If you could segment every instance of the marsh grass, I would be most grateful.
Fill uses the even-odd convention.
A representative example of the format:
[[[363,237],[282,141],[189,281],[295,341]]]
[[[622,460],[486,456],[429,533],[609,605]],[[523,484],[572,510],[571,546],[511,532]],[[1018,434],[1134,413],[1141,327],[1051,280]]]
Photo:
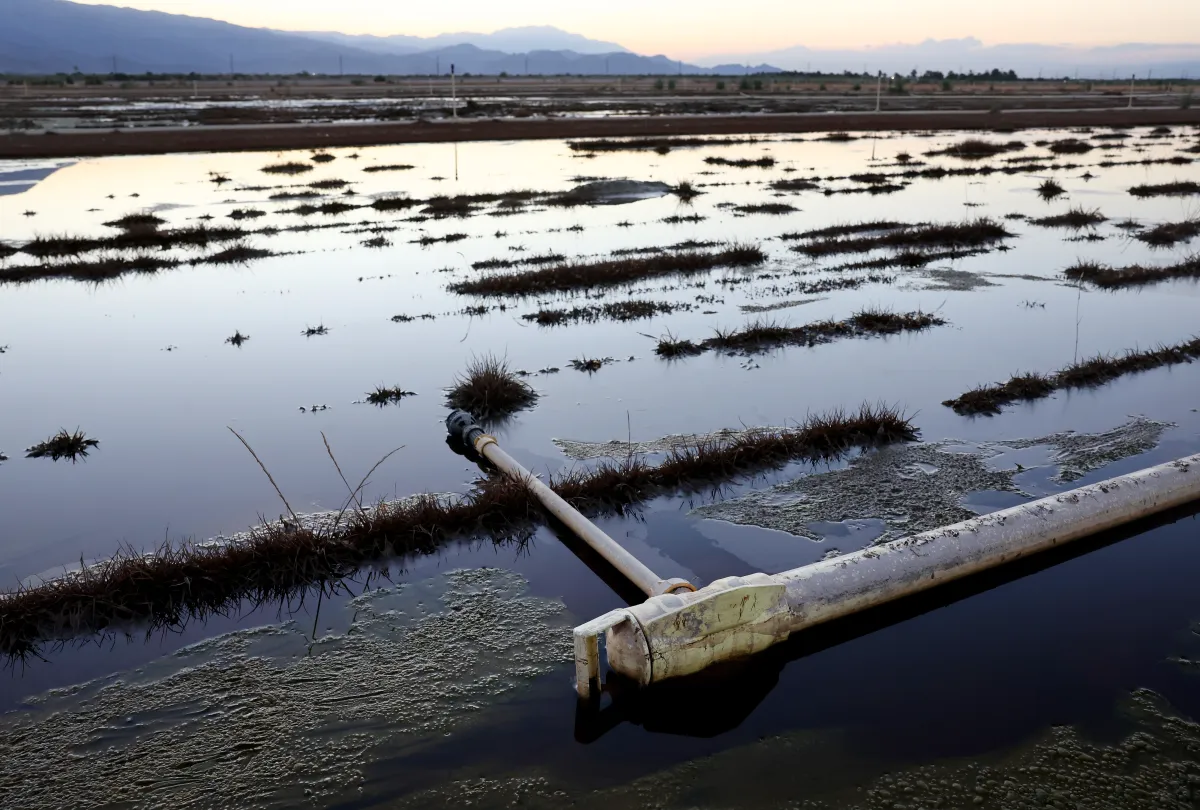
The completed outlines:
[[[1051,152],[1055,154],[1084,154],[1091,151],[1097,147],[1095,145],[1079,139],[1073,138],[1068,138],[1052,142],[1048,147]]]
[[[1163,223],[1148,229],[1143,229],[1135,235],[1135,238],[1153,247],[1171,247],[1181,242],[1186,242],[1200,235],[1200,217],[1193,217],[1183,221],[1171,223]]]
[[[1118,268],[1092,261],[1082,261],[1066,269],[1063,274],[1069,280],[1086,282],[1100,288],[1109,290],[1150,285],[1177,279],[1200,279],[1200,255],[1195,255],[1175,264],[1149,267],[1140,265]]]
[[[296,175],[312,171],[313,167],[311,164],[294,161],[263,166],[261,170],[265,173],[273,174]]]
[[[488,422],[504,419],[521,410],[529,408],[536,404],[538,396],[534,389],[516,375],[509,366],[506,358],[491,354],[485,354],[470,361],[464,373],[458,376],[446,393],[447,404],[451,407],[467,411],[478,419]]]
[[[937,316],[919,311],[900,313],[874,308],[860,311],[844,321],[822,321],[799,326],[791,326],[769,319],[756,319],[737,329],[717,329],[712,337],[697,344],[698,352],[713,350],[739,352],[755,352],[787,346],[802,346],[811,347],[844,338],[857,338],[922,330],[947,324],[945,320]]]
[[[795,246],[791,250],[814,257],[843,253],[860,253],[883,249],[898,251],[922,251],[936,248],[977,249],[988,248],[1014,235],[996,220],[985,217],[960,223],[905,225],[899,223],[879,222],[840,226],[797,234],[786,234],[781,238],[805,240],[803,244]]]
[[[1107,221],[1107,217],[1100,213],[1099,209],[1086,209],[1080,206],[1074,206],[1065,213],[1038,218],[1027,220],[1032,224],[1044,227],[1081,229],[1101,224]]]
[[[400,402],[404,399],[416,395],[414,392],[408,391],[398,386],[392,387],[377,386],[374,390],[366,394],[366,402],[381,407],[391,404],[395,404]]]
[[[184,627],[191,621],[272,605],[296,605],[308,593],[336,593],[347,579],[379,561],[436,554],[452,540],[477,538],[499,543],[525,541],[546,516],[527,488],[504,477],[480,479],[465,494],[447,496],[424,494],[394,502],[366,506],[360,493],[370,474],[355,488],[346,483],[349,495],[331,528],[314,529],[297,518],[287,505],[291,518],[260,524],[242,542],[219,544],[164,544],[150,552],[129,547],[104,560],[58,578],[18,585],[0,596],[0,651],[15,656],[36,655],[47,641],[128,628],[136,623],[148,633]],[[804,461],[813,465],[841,458],[848,452],[918,439],[910,419],[893,406],[864,406],[856,412],[835,411],[810,417],[793,428],[743,431],[731,437],[676,447],[657,465],[639,456],[611,461],[549,478],[548,484],[564,499],[589,514],[621,514],[654,498],[681,492],[706,491],[732,480]]]
[[[1039,196],[1046,200],[1051,200],[1065,193],[1065,189],[1060,185],[1051,179],[1047,179],[1037,189]]]
[[[321,336],[328,335],[330,331],[329,328],[322,324],[315,327],[308,326],[301,334],[306,337]]]
[[[387,164],[383,165],[375,165],[362,168],[365,173],[371,173],[413,170],[415,166],[408,164]]]
[[[1200,195],[1200,183],[1189,181],[1176,181],[1171,183],[1152,185],[1141,185],[1130,188],[1129,193],[1136,197],[1141,198],[1163,196],[1185,196]]]
[[[975,138],[969,138],[943,149],[927,152],[926,156],[939,156],[943,155],[957,157],[964,160],[980,160],[1009,152],[1022,150],[1027,147],[1023,142],[1015,141],[1003,143]]]
[[[260,209],[246,208],[238,208],[230,212],[229,218],[237,221],[249,219],[257,219],[266,216],[266,212]]]
[[[642,300],[630,300],[568,309],[540,309],[535,312],[522,315],[522,319],[543,326],[555,326],[578,322],[593,322],[605,319],[622,322],[652,318],[658,315],[690,310],[694,308],[691,304]]]
[[[572,360],[569,364],[575,370],[592,374],[602,369],[604,365],[613,362],[613,357],[599,358],[583,356]]]
[[[581,152],[648,151],[653,151],[664,154],[675,148],[691,148],[724,145],[753,144],[759,140],[751,135],[743,137],[657,137],[618,139],[602,139],[575,141],[568,143],[570,150]]]
[[[766,261],[766,255],[759,246],[730,243],[721,250],[711,252],[691,251],[663,252],[643,257],[612,259],[590,262],[569,263],[521,273],[499,273],[453,283],[448,288],[455,293],[489,296],[527,296],[626,284],[646,279],[678,274],[689,275],[708,271],[718,267],[744,267],[757,265]]]
[[[107,226],[127,231],[136,230],[155,230],[167,222],[163,218],[148,212],[127,214],[119,219],[103,223]]]
[[[798,211],[796,207],[789,204],[776,202],[774,203],[764,203],[735,206],[732,210],[745,214],[757,214],[782,215]]]
[[[746,158],[731,159],[718,156],[710,156],[705,158],[704,163],[711,165],[715,165],[739,168],[749,168],[753,167],[762,168],[770,168],[776,164],[776,159],[770,156],[764,156],[756,159]]]
[[[1200,337],[1173,346],[1161,345],[1149,350],[1130,350],[1120,354],[1110,355],[1103,354],[1071,364],[1050,375],[1032,374],[1019,375],[1002,384],[977,388],[943,404],[964,415],[992,415],[1000,413],[1005,405],[1020,401],[1031,401],[1044,398],[1059,390],[1098,387],[1126,375],[1179,364],[1189,364],[1200,358]]]
[[[49,458],[55,461],[66,459],[74,463],[89,456],[89,451],[98,447],[100,441],[87,437],[80,429],[69,433],[65,428],[61,430],[46,440],[27,449],[26,458]]]
[[[781,191],[792,192],[808,190],[818,190],[821,188],[819,184],[807,179],[798,178],[794,179],[784,179],[772,182],[770,188],[777,191]]]

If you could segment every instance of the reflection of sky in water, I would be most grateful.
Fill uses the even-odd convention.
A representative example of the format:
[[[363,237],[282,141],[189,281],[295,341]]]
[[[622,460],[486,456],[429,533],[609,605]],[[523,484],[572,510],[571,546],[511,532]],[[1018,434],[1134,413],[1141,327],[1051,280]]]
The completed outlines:
[[[844,174],[864,169],[871,154],[921,153],[955,135],[844,144],[780,141],[670,153],[613,153],[579,159],[561,142],[459,144],[426,145],[360,149],[297,178],[265,176],[260,166],[310,153],[206,154],[85,160],[49,175],[30,191],[0,199],[4,241],[17,242],[46,233],[108,233],[102,222],[135,210],[155,209],[174,226],[253,205],[269,212],[254,227],[331,221],[281,213],[295,204],[243,186],[305,184],[321,178],[351,179],[358,203],[391,191],[416,196],[572,186],[575,175],[721,183],[687,206],[669,197],[616,206],[406,223],[401,216],[352,211],[342,222],[368,219],[401,226],[382,251],[358,246],[368,235],[329,230],[251,238],[251,243],[294,253],[241,267],[184,269],[92,287],[67,281],[0,287],[0,344],[12,347],[0,360],[0,449],[15,457],[0,468],[0,567],[21,578],[69,560],[106,554],[122,539],[138,544],[239,530],[276,507],[258,469],[224,427],[243,431],[299,509],[330,507],[341,501],[340,482],[325,455],[318,431],[325,430],[345,469],[365,471],[384,451],[406,447],[373,476],[373,496],[459,489],[469,474],[443,444],[441,390],[475,353],[503,352],[517,368],[563,367],[578,356],[637,357],[590,376],[571,371],[532,378],[544,399],[506,429],[505,441],[523,460],[542,469],[561,466],[551,436],[603,441],[633,432],[635,439],[746,424],[782,424],[829,408],[885,399],[914,411],[926,438],[1003,438],[1112,427],[1133,411],[1182,423],[1181,435],[1195,436],[1196,370],[1184,366],[1129,379],[1093,392],[1071,392],[991,419],[965,420],[939,404],[949,396],[1021,369],[1052,369],[1073,359],[1077,302],[1081,354],[1176,341],[1193,334],[1198,288],[1183,282],[1118,294],[1075,290],[1052,279],[1077,257],[1122,263],[1166,260],[1187,250],[1154,253],[1106,225],[1104,243],[1064,243],[1066,233],[1013,222],[1013,249],[952,264],[972,272],[1036,276],[1045,282],[1003,278],[977,292],[922,291],[919,284],[871,285],[772,316],[791,324],[847,315],[865,304],[940,311],[954,325],[922,334],[768,353],[748,372],[739,358],[712,354],[669,365],[654,358],[652,336],[667,331],[693,339],[749,319],[737,306],[790,297],[771,288],[798,280],[788,276],[724,288],[725,270],[710,274],[704,287],[663,291],[673,280],[639,284],[639,296],[697,302],[697,309],[644,322],[586,324],[550,330],[519,320],[534,301],[482,317],[450,316],[399,325],[389,320],[395,314],[449,313],[474,302],[445,292],[446,281],[473,274],[469,262],[554,251],[574,256],[695,239],[760,241],[772,256],[767,272],[788,271],[805,263],[775,237],[784,232],[873,218],[952,220],[974,215],[1058,211],[1078,202],[1081,190],[1112,219],[1178,220],[1189,206],[1176,199],[1137,200],[1124,191],[1131,184],[1192,176],[1188,166],[1116,167],[1085,183],[1079,171],[1057,173],[1070,197],[1047,206],[1032,191],[1041,178],[1018,175],[920,180],[894,196],[798,194],[787,198],[801,210],[784,217],[738,216],[717,204],[771,200],[762,182],[789,176]],[[18,451],[61,427],[81,427],[102,441],[93,458],[77,466],[20,460]],[[767,152],[780,162],[774,169],[729,169],[709,175],[705,155],[757,156]],[[384,410],[350,404],[376,385],[401,385],[419,395]],[[467,232],[468,240],[422,248],[411,239]],[[708,218],[699,224],[661,225],[664,216],[694,212]],[[389,163],[415,163],[412,171],[363,173],[363,167]],[[236,329],[252,337],[240,351],[222,343]],[[332,330],[326,337],[304,339],[300,331],[321,322]],[[207,181],[213,170],[233,179],[220,188]],[[313,403],[331,406],[316,416],[297,411]]]
[[[57,171],[71,165],[71,162],[57,161],[50,162],[44,161],[0,161],[0,196],[18,194],[30,190],[40,182]],[[0,237],[8,230],[0,227]]]
[[[938,311],[953,325],[921,334],[767,353],[748,371],[740,358],[710,354],[674,364],[658,361],[649,334],[697,338],[750,319],[738,307],[795,297],[787,271],[808,265],[775,237],[785,232],[876,218],[934,221],[1098,206],[1111,220],[1176,221],[1195,212],[1196,200],[1132,198],[1129,185],[1197,177],[1191,166],[1120,167],[1052,173],[1070,196],[1047,205],[1034,194],[1042,175],[921,179],[895,196],[797,194],[786,198],[801,210],[782,217],[738,216],[717,204],[771,201],[764,180],[864,171],[874,146],[881,158],[943,146],[957,135],[838,144],[781,140],[699,150],[576,157],[562,142],[418,145],[334,151],[338,159],[298,178],[274,178],[257,170],[268,163],[308,157],[308,152],[110,158],[58,164],[0,164],[0,179],[37,185],[0,198],[0,240],[15,244],[43,233],[109,234],[102,222],[147,208],[179,226],[253,205],[269,212],[252,227],[332,221],[283,213],[295,204],[243,186],[304,184],[323,178],[352,179],[356,203],[393,191],[413,196],[572,187],[575,175],[721,183],[685,207],[671,196],[626,205],[411,223],[367,210],[342,216],[347,227],[249,240],[288,254],[243,267],[182,269],[93,287],[65,281],[0,287],[0,447],[12,459],[0,466],[0,573],[11,581],[131,545],[236,531],[284,509],[226,425],[244,433],[298,510],[337,507],[345,491],[320,442],[322,430],[352,478],[396,445],[405,447],[372,476],[372,498],[461,489],[476,471],[445,448],[441,391],[476,353],[503,352],[516,368],[564,367],[579,355],[635,358],[587,376],[570,370],[531,379],[544,398],[502,431],[501,440],[519,460],[542,472],[564,466],[550,438],[651,440],[670,433],[789,423],[813,412],[880,400],[905,406],[928,439],[958,438],[968,443],[1115,427],[1134,413],[1177,423],[1157,450],[1086,476],[1084,483],[1197,450],[1200,371],[1191,365],[1139,375],[1093,391],[1067,393],[987,419],[962,419],[939,403],[980,383],[1064,365],[1080,355],[1182,340],[1196,332],[1197,286],[1183,282],[1121,293],[1083,292],[1054,280],[1076,258],[1123,264],[1174,260],[1191,249],[1153,252],[1106,224],[1102,243],[1066,242],[1064,233],[1013,221],[1012,250],[937,266],[1012,277],[975,292],[927,291],[919,274],[903,273],[900,285],[871,285],[767,316],[793,324],[846,316],[865,305]],[[1157,669],[1173,633],[1198,615],[1189,520],[792,663],[755,713],[724,745],[798,725],[870,728],[874,744],[938,751],[1014,742],[1041,724],[1107,712],[1119,688],[1172,682]],[[687,239],[760,241],[772,258],[761,274],[784,276],[723,287],[742,274],[716,270],[701,289],[662,279],[638,285],[638,297],[695,303],[696,309],[643,322],[585,324],[548,331],[520,320],[535,300],[479,318],[446,314],[478,302],[446,293],[446,281],[474,275],[470,262],[554,251],[574,256]],[[666,499],[650,505],[642,519],[605,519],[600,524],[661,574],[705,582],[720,576],[794,566],[863,544],[880,528],[868,521],[822,526],[825,542],[796,541],[779,532],[687,518],[688,505]],[[619,604],[619,600],[544,529],[526,554],[507,548],[456,549],[413,565],[409,578],[463,565],[512,567],[530,579],[533,593],[560,597],[581,621]],[[32,681],[5,682],[2,698],[113,671],[240,622],[218,619],[154,643],[64,655]],[[529,736],[530,751],[570,768],[582,757],[673,759],[705,752],[692,740],[665,751],[658,736],[626,725],[591,748],[561,745],[563,729]],[[20,450],[59,429],[79,426],[102,443],[91,459],[77,466],[22,459]],[[547,702],[515,713],[523,729],[531,715],[569,718],[572,700],[564,677],[538,692]],[[385,410],[351,403],[375,385],[400,385],[419,394]],[[382,251],[359,246],[370,234],[342,233],[361,218],[401,227]],[[710,171],[705,155],[754,156],[775,155],[776,168]],[[1049,472],[1039,468],[1016,479],[1029,492],[1051,491]],[[979,512],[1007,505],[1008,494],[979,493],[964,502]],[[1117,152],[1116,160],[1170,153],[1182,141]],[[1045,449],[1006,454],[1003,463],[1043,464]],[[470,239],[422,248],[410,240],[457,232]],[[370,164],[415,163],[413,171],[363,173]],[[666,226],[660,219],[693,211],[706,221]],[[781,480],[773,475],[729,488],[729,496]],[[397,325],[390,316],[424,312],[440,318]],[[252,337],[240,351],[222,343],[236,329]],[[321,322],[332,331],[307,340],[300,331]],[[208,182],[209,171],[233,178],[222,188]],[[331,406],[315,416],[297,410],[315,402]],[[972,723],[926,722],[930,718],[972,717]],[[565,296],[546,301],[570,307],[585,301]],[[241,622],[275,620],[273,610]]]

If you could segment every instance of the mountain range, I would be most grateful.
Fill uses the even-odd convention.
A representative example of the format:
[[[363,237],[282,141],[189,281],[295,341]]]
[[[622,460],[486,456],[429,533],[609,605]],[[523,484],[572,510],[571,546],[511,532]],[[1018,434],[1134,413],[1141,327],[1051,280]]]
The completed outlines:
[[[767,52],[719,55],[686,63],[662,55],[648,56],[634,53],[616,43],[601,41],[547,26],[508,28],[488,34],[462,32],[431,37],[355,35],[333,32],[296,32],[239,26],[210,19],[61,0],[0,0],[0,72],[41,74],[58,72],[189,73],[293,74],[298,73],[420,75],[448,72],[452,64],[459,73],[626,75],[701,74],[735,75],[786,70],[834,72],[987,71],[998,68],[1027,76],[1127,77],[1131,74],[1200,77],[1200,45],[1126,44],[1092,48],[1031,44],[985,45],[975,37],[854,49],[821,49],[799,46]]]
[[[547,27],[507,29],[490,34],[450,34],[426,39],[402,36],[358,36],[335,33],[293,32],[243,27],[215,20],[112,6],[73,3],[65,0],[0,0],[0,73],[109,72],[292,74],[296,73],[422,75],[448,71],[453,63],[460,74],[638,74],[713,73],[714,69],[684,63],[662,56],[641,56],[616,45]],[[728,66],[729,72],[746,73],[750,68]]]

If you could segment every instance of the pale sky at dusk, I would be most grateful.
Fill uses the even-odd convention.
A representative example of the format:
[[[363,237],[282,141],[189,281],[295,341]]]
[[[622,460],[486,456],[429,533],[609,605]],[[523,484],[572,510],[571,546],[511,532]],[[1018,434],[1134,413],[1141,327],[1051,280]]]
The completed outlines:
[[[1091,0],[1087,4],[1057,0],[1009,0],[1003,3],[965,3],[960,0],[819,0],[751,0],[732,4],[727,0],[612,0],[591,4],[544,0],[454,0],[450,2],[355,0],[179,0],[81,0],[88,3],[117,5],[220,19],[242,25],[293,30],[325,30],[351,33],[428,35],[462,31],[486,33],[510,26],[551,25],[598,39],[613,41],[640,53],[663,53],[683,59],[711,54],[768,50],[800,44],[816,48],[842,48],[974,36],[989,44],[1017,42],[1094,45],[1134,42],[1180,43],[1200,41],[1200,0],[1151,0],[1136,4],[1114,0]]]

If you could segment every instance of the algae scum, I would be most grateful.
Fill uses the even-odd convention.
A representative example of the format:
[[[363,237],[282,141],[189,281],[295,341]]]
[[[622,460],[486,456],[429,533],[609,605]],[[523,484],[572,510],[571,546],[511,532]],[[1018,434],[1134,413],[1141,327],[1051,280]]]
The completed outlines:
[[[464,494],[480,471],[444,444],[445,393],[473,366],[498,361],[519,381],[523,410],[502,418],[485,386],[475,393],[502,445],[536,473],[564,475],[635,455],[655,465],[672,454],[883,402],[909,415],[920,440],[692,483],[597,522],[661,575],[694,581],[792,567],[1200,451],[1200,371],[1189,348],[1200,330],[1195,264],[1195,129],[1167,131],[884,134],[847,141],[818,137],[699,138],[659,152],[606,141],[420,145],[274,154],[206,154],[0,165],[0,177],[40,177],[0,197],[0,574],[31,586],[125,548],[241,543],[263,518],[280,531],[341,527],[358,506],[423,492]],[[1196,807],[1200,800],[1196,518],[1178,513],[1154,525],[801,637],[719,680],[639,697],[615,690],[594,714],[576,713],[569,628],[624,603],[545,526],[408,545],[408,557],[371,560],[346,581],[293,581],[272,599],[214,604],[199,615],[156,614],[153,635],[132,619],[82,637],[59,632],[3,677],[0,806],[559,806],[698,807]],[[962,415],[944,401],[985,402],[997,388],[1014,395],[984,416]],[[85,453],[23,453],[60,436],[89,442]],[[246,439],[287,500],[286,507],[229,428]]]

